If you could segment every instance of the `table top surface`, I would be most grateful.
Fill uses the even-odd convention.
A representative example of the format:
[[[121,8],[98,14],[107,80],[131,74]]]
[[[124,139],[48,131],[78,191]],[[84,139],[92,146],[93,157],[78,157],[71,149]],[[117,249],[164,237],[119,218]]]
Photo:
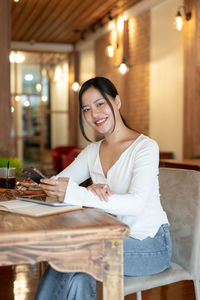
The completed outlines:
[[[176,164],[187,165],[196,166],[200,166],[200,159],[160,159],[160,162],[167,163]]]
[[[37,241],[44,239],[61,238],[65,238],[71,240],[78,240],[83,239],[84,235],[88,239],[97,239],[121,238],[129,235],[129,230],[128,226],[117,220],[114,216],[110,215],[99,209],[87,208],[86,209],[53,215],[52,216],[38,217],[37,218],[19,215],[12,213],[4,212],[0,212],[0,232],[1,234],[0,245],[5,242],[22,242],[26,240],[26,242]]]

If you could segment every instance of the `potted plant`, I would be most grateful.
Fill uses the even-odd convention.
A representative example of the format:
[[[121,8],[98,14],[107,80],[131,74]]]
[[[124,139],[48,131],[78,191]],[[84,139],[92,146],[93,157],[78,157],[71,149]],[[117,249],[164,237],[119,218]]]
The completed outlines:
[[[16,169],[16,175],[19,176],[22,174],[21,164],[20,160],[16,157],[1,157],[0,155],[0,167],[7,167],[8,165],[8,160],[9,162],[9,167],[17,168]]]

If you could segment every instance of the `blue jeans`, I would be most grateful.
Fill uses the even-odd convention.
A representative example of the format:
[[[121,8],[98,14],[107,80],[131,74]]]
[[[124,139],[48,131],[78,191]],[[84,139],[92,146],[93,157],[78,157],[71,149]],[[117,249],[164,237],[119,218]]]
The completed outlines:
[[[131,276],[141,276],[159,273],[168,268],[170,263],[171,253],[171,242],[168,224],[163,224],[159,229],[156,235],[152,238],[149,237],[143,240],[139,240],[129,237],[123,239],[124,253],[124,275]],[[91,276],[89,274],[77,272],[69,273],[59,272],[50,267],[48,267],[42,278],[36,295],[35,300],[96,300],[96,280]]]

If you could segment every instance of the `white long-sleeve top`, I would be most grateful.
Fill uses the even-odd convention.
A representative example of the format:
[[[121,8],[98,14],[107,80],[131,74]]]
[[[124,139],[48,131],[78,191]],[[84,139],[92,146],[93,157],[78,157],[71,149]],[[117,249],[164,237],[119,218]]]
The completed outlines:
[[[141,240],[149,236],[153,238],[161,225],[168,222],[166,214],[163,210],[160,201],[158,177],[159,151],[157,143],[148,137],[141,134],[121,155],[121,156],[109,170],[106,178],[101,165],[99,150],[101,141],[89,144],[77,157],[73,163],[56,176],[56,178],[63,177],[69,177],[70,179],[66,192],[64,202],[74,205],[82,205],[82,206],[99,208],[109,213],[116,215],[118,219],[128,225],[130,229],[130,236]],[[114,194],[110,196],[108,202],[102,201],[90,191],[78,185],[90,177],[95,184],[108,184],[111,190]]]

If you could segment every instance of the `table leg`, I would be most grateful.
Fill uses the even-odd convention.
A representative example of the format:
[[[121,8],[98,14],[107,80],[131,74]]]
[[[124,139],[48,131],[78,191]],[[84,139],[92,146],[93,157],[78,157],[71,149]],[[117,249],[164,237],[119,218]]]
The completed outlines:
[[[102,300],[103,298],[103,293],[102,290],[103,292],[102,286],[103,286],[101,281],[97,281],[97,294],[96,299],[98,300]]]
[[[103,275],[103,300],[122,300],[124,299],[123,282],[123,240],[106,240],[104,243],[104,254]]]

